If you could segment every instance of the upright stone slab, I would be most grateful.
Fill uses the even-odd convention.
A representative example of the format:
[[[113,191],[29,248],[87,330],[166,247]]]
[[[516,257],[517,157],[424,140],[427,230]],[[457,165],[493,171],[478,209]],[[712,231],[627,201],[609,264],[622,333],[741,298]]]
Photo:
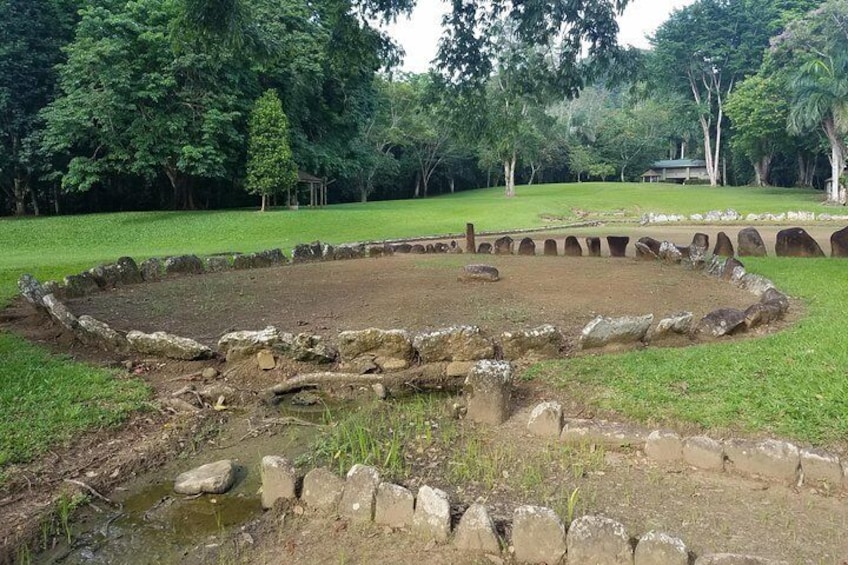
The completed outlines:
[[[800,257],[813,258],[825,256],[819,244],[803,228],[795,227],[779,231],[776,237],[775,253],[779,257]]]
[[[583,516],[573,521],[569,527],[567,537],[567,554],[569,562],[584,564],[601,565],[633,565],[634,556],[629,537],[626,532],[624,526],[618,522],[603,516]]]
[[[664,533],[651,531],[640,538],[636,547],[634,557],[634,565],[689,565],[689,552],[683,541]]]
[[[294,467],[287,458],[280,456],[264,456],[261,461],[260,472],[262,488],[261,501],[262,508],[267,509],[272,507],[278,499],[291,500],[296,498],[296,472]]]
[[[207,257],[205,260],[205,270],[211,273],[222,272],[230,270],[232,267],[229,257],[220,255]]]
[[[100,291],[100,288],[93,276],[89,272],[84,272],[76,275],[68,275],[63,278],[63,283],[64,287],[63,294],[66,298],[75,298],[89,295]]]
[[[510,236],[505,236],[496,240],[494,244],[494,253],[498,255],[509,255],[513,254],[514,250],[514,241]]]
[[[735,258],[731,257],[726,260],[721,271],[721,279],[725,281],[740,280],[746,273],[744,264]]]
[[[426,253],[426,249],[424,245],[420,244],[413,244],[410,250],[411,255],[412,254],[424,254]]]
[[[662,261],[668,264],[679,264],[683,259],[683,254],[680,248],[671,242],[665,241],[661,242],[658,254],[658,258]]]
[[[731,440],[725,441],[724,446],[728,469],[745,475],[756,475],[781,480],[787,483],[795,483],[800,465],[800,452],[797,446],[787,442],[771,439],[756,442],[745,440]]]
[[[583,251],[578,239],[574,236],[567,236],[564,243],[564,255],[568,257],[582,257]]]
[[[830,238],[831,248],[831,257],[843,258],[848,257],[848,227],[847,227],[833,233]]]
[[[512,387],[512,367],[508,362],[487,360],[477,362],[467,376],[465,383],[465,392],[467,400],[467,415],[471,420],[481,423],[493,425],[498,425],[509,419]]]
[[[691,245],[705,250],[709,248],[709,235],[704,233],[698,232],[693,237]]]
[[[203,262],[195,255],[183,255],[179,256],[168,257],[165,261],[164,268],[166,274],[202,274],[204,270]]]
[[[415,504],[415,497],[409,490],[399,485],[383,482],[378,487],[376,497],[375,515],[374,519],[375,523],[395,528],[408,527],[412,522]]]
[[[151,282],[160,280],[163,268],[163,265],[161,260],[157,258],[150,258],[143,261],[139,267],[142,277],[145,282]]]
[[[536,252],[536,246],[534,240],[528,237],[525,237],[520,241],[518,251],[518,255],[530,256],[534,256]]]
[[[338,508],[341,515],[356,521],[369,522],[373,520],[374,516],[377,490],[381,481],[379,472],[373,467],[357,464],[350,469],[347,475],[343,492]]]
[[[637,259],[648,261],[658,260],[659,256],[661,242],[651,237],[646,236],[639,239],[635,245]]]
[[[42,302],[46,310],[52,319],[68,330],[73,332],[77,330],[79,326],[79,322],[75,315],[68,309],[64,303],[59,300],[52,294],[48,294],[43,297]]]
[[[601,257],[601,241],[599,237],[588,237],[585,239],[587,247],[587,253],[589,257]]]
[[[724,231],[717,233],[716,244],[712,254],[716,256],[731,257],[735,256],[735,251],[732,242]]]
[[[763,257],[767,255],[765,244],[759,232],[754,227],[748,227],[739,231],[737,238],[737,250],[740,257],[748,256]]]
[[[544,242],[544,250],[543,252],[545,256],[558,256],[558,248],[556,240],[552,239],[546,239]]]
[[[326,511],[335,509],[341,498],[346,483],[339,477],[327,469],[323,468],[317,468],[308,472],[304,478],[302,489],[301,500],[308,506],[317,510]]]
[[[472,504],[465,512],[460,520],[455,533],[454,544],[456,548],[463,551],[500,554],[500,546],[494,524],[483,504]]]
[[[466,223],[466,253],[474,253],[476,249],[475,228],[473,223]]]
[[[512,528],[512,540],[515,560],[520,563],[539,564],[558,564],[566,553],[566,538],[564,525],[554,511],[548,508],[535,506],[520,506],[514,510]]]
[[[412,523],[413,530],[424,537],[441,542],[446,541],[450,534],[450,506],[448,496],[444,491],[424,485],[418,491]]]
[[[724,448],[721,442],[705,436],[686,437],[683,441],[683,448],[682,453],[684,461],[688,464],[700,469],[720,472],[724,470]]]
[[[549,401],[538,404],[531,412],[528,422],[528,431],[532,434],[540,437],[559,438],[563,427],[563,409],[560,403],[553,401]]]
[[[621,258],[626,256],[626,251],[630,238],[625,236],[607,236],[607,242],[611,257]]]
[[[491,243],[484,242],[479,245],[479,246],[476,252],[479,254],[492,254],[493,250],[492,245]]]

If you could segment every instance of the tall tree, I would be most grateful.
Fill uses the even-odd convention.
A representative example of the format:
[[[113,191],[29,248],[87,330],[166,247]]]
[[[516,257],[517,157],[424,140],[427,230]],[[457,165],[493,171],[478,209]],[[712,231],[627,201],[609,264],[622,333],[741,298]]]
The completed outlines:
[[[247,173],[246,187],[248,192],[261,195],[261,211],[265,212],[270,196],[286,192],[289,196],[291,189],[295,188],[298,180],[297,167],[293,159],[289,144],[288,125],[281,101],[274,90],[268,89],[257,101],[251,113],[249,127]]]

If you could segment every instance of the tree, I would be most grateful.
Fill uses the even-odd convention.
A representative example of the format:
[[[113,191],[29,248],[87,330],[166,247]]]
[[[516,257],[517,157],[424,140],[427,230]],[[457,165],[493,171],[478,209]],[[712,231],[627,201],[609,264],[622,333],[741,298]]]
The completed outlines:
[[[291,189],[296,187],[298,179],[297,167],[294,161],[288,138],[288,123],[280,100],[275,90],[269,89],[257,100],[250,117],[246,189],[251,193],[262,195],[261,212],[266,210],[269,197],[286,191],[289,202]]]

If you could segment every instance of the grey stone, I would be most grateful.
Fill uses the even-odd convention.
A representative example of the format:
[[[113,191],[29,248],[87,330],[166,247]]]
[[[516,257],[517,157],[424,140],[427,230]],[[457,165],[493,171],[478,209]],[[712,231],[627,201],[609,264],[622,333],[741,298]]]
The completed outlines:
[[[644,339],[654,318],[653,313],[643,316],[629,316],[617,318],[610,318],[598,316],[583,328],[579,342],[583,349],[601,347],[611,344],[624,344],[638,342]]]
[[[163,264],[161,260],[157,258],[150,258],[143,261],[140,266],[140,271],[144,281],[152,282],[160,280],[163,269]]]
[[[465,282],[473,282],[477,281],[484,282],[495,282],[500,280],[499,271],[496,267],[490,265],[476,264],[471,264],[463,267],[458,277],[459,280]]]
[[[542,437],[548,437],[559,438],[563,425],[563,410],[560,403],[553,401],[539,403],[531,412],[528,422],[528,431],[534,435]]]
[[[180,256],[169,257],[165,260],[164,267],[165,274],[202,274],[204,270],[203,262],[196,255],[184,255]]]
[[[819,245],[814,238],[802,228],[796,227],[786,229],[779,231],[776,237],[775,253],[779,257],[825,257],[824,253]]]
[[[510,236],[505,236],[496,240],[494,244],[494,253],[498,255],[505,254],[509,255],[513,254],[514,250],[514,241]]]
[[[761,302],[751,306],[745,310],[745,324],[747,328],[751,328],[768,324],[781,319],[784,315],[784,311],[779,302]]]
[[[723,445],[718,441],[708,437],[702,436],[694,436],[683,439],[683,458],[686,463],[693,466],[704,470],[719,471],[723,471],[725,462],[724,449]]]
[[[485,507],[481,504],[473,504],[464,513],[456,529],[454,541],[454,545],[462,551],[479,552],[495,554],[500,554],[500,546],[494,524]]]
[[[674,244],[664,240],[660,245],[659,253],[657,254],[659,259],[666,263],[672,264],[676,264],[681,262],[683,258],[683,255],[678,247]]]
[[[722,231],[717,234],[716,243],[713,253],[714,256],[733,257],[735,253],[732,242],[725,232]]]
[[[745,312],[737,309],[729,308],[720,308],[709,313],[700,320],[696,328],[696,333],[704,336],[716,338],[732,334],[737,331],[745,328]]]
[[[280,337],[276,328],[272,326],[268,326],[264,330],[256,331],[240,331],[227,333],[220,338],[217,345],[218,352],[232,362],[230,355],[230,351],[237,350],[243,359],[244,358],[252,355],[263,349],[267,349],[272,348],[279,343]]]
[[[292,261],[295,263],[299,263],[319,260],[322,258],[322,254],[320,242],[315,242],[315,244],[297,244],[292,251]]]
[[[420,487],[416,498],[415,509],[412,521],[412,529],[419,534],[427,538],[442,542],[448,539],[450,532],[450,506],[448,496],[444,491],[424,485]]]
[[[645,451],[647,456],[656,461],[661,462],[674,462],[683,460],[683,442],[681,438],[677,433],[657,430],[650,433],[647,438],[645,444]]]
[[[587,237],[585,239],[587,247],[587,255],[590,257],[601,257],[601,241],[599,237]]]
[[[689,552],[683,541],[664,533],[651,531],[641,537],[636,547],[634,557],[634,565],[689,565]]]
[[[261,461],[260,470],[262,490],[261,499],[262,508],[271,508],[278,499],[291,500],[296,498],[296,472],[294,467],[287,458],[280,456],[264,456]]]
[[[627,447],[643,448],[646,440],[645,433],[640,429],[619,423],[600,420],[574,419],[565,419],[560,438],[564,442],[575,445],[603,445],[614,448]]]
[[[721,553],[723,554],[711,554],[703,555],[695,560],[695,565],[786,565],[786,561],[779,561],[748,555]]]
[[[399,329],[385,330],[373,328],[357,331],[344,331],[339,333],[338,340],[339,355],[342,363],[355,363],[367,355],[381,369],[386,370],[387,365],[395,370],[408,367],[413,354],[412,341],[408,332]]]
[[[552,359],[559,356],[564,343],[562,335],[557,328],[551,325],[544,325],[533,329],[503,333],[500,338],[504,359],[511,360],[523,359],[534,360]]]
[[[207,367],[203,369],[201,374],[202,378],[207,380],[209,379],[213,379],[218,377],[220,373],[216,368],[212,367]]]
[[[766,278],[755,274],[747,273],[738,279],[737,284],[743,289],[759,297],[763,295],[766,291],[775,287],[773,282]]]
[[[220,494],[228,491],[234,483],[236,474],[236,464],[231,460],[221,460],[213,463],[206,464],[181,474],[175,479],[174,491],[180,494],[195,495],[203,493],[214,494]]]
[[[467,415],[471,420],[481,423],[493,425],[499,425],[509,418],[513,375],[511,366],[508,362],[500,361],[484,360],[477,362],[467,376],[465,383],[465,393],[467,397]]]
[[[129,349],[129,345],[125,337],[113,329],[105,323],[86,315],[81,315],[78,320],[79,326],[77,332],[78,337],[85,343],[103,348],[108,351],[125,352]]]
[[[473,361],[493,358],[495,353],[493,343],[481,335],[480,329],[475,326],[456,326],[439,330],[420,333],[413,338],[413,346],[418,352],[422,362],[427,363],[445,361]]]
[[[572,522],[568,529],[567,540],[567,554],[570,562],[597,565],[633,565],[634,556],[629,537],[626,532],[624,526],[618,522],[603,516],[581,516]]]
[[[34,276],[27,274],[23,274],[18,281],[18,288],[21,294],[27,302],[39,309],[44,309],[43,299],[45,295],[49,294]]]
[[[493,250],[492,244],[491,243],[483,242],[478,247],[476,253],[479,254],[492,254]]]
[[[547,239],[544,241],[543,254],[546,256],[558,256],[558,248],[556,240],[552,239]]]
[[[767,439],[757,442],[742,440],[726,440],[724,446],[728,469],[742,474],[755,475],[782,480],[788,483],[796,483],[800,462],[800,452],[797,446],[788,442],[771,439]]]
[[[229,257],[223,256],[210,256],[205,259],[205,270],[208,272],[223,272],[232,269],[232,265]]]
[[[520,563],[547,564],[559,563],[566,553],[566,538],[564,525],[554,511],[548,508],[535,506],[520,506],[514,510],[512,529],[512,540],[515,560]]]
[[[800,459],[803,476],[806,483],[816,485],[821,484],[825,484],[831,488],[840,489],[844,479],[842,466],[839,457],[835,455],[819,449],[809,448],[805,448],[800,450]]]
[[[301,500],[308,506],[317,510],[327,511],[335,509],[341,499],[345,486],[345,482],[339,477],[327,469],[323,468],[317,468],[308,472],[304,478],[301,496]]]
[[[649,246],[641,241],[637,241],[634,245],[635,248],[636,258],[645,261],[653,261],[658,259],[658,257]]]
[[[279,333],[280,340],[274,347],[274,351],[298,361],[325,364],[332,363],[336,360],[338,352],[332,346],[325,343],[322,337],[318,335],[307,333],[301,333],[294,335],[287,333]]]
[[[611,257],[626,257],[626,249],[629,242],[630,238],[626,236],[607,236],[607,242]]]
[[[470,361],[454,361],[447,364],[445,371],[447,377],[452,378],[466,378],[473,367],[475,363]]]
[[[758,231],[752,227],[748,227],[739,231],[737,238],[737,252],[740,257],[749,256],[766,256],[767,252],[764,241]]]
[[[582,257],[583,251],[578,239],[574,236],[567,236],[564,243],[564,255],[570,257]]]
[[[415,497],[408,489],[392,483],[383,482],[378,485],[376,496],[375,513],[374,521],[378,524],[398,528],[409,526],[412,522],[415,505]]]
[[[347,475],[343,492],[339,505],[340,514],[353,520],[371,522],[374,516],[377,489],[380,483],[380,475],[376,468],[359,464],[355,464],[349,471]]]
[[[848,257],[848,227],[847,227],[833,233],[830,237],[831,251],[831,257],[837,257],[841,258]]]
[[[653,338],[661,337],[671,333],[683,335],[687,334],[691,331],[694,317],[692,312],[679,312],[662,319],[658,322],[651,336]]]
[[[139,353],[182,360],[192,360],[209,358],[213,356],[213,350],[191,339],[177,336],[162,331],[148,334],[133,330],[129,332],[126,337],[132,349]]]
[[[75,275],[71,275],[65,276],[63,280],[64,290],[64,295],[69,298],[81,297],[101,291],[95,279],[90,273],[85,272]]]
[[[66,307],[64,303],[59,300],[52,294],[47,294],[42,298],[42,302],[49,315],[58,323],[68,330],[75,332],[79,325],[79,322],[76,316]]]
[[[528,237],[525,237],[520,241],[518,249],[518,255],[533,256],[536,254],[536,246],[534,240]]]

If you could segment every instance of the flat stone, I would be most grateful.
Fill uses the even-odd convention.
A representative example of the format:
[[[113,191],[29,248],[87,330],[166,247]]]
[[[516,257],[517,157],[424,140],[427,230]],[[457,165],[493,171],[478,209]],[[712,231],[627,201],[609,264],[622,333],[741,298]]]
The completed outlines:
[[[771,439],[767,439],[757,442],[742,440],[728,440],[724,442],[724,446],[728,469],[742,474],[755,475],[781,480],[792,484],[796,482],[800,464],[800,451],[796,445],[787,442]]]
[[[536,436],[545,437],[559,438],[562,430],[563,422],[563,410],[560,403],[553,401],[539,403],[532,411],[529,418],[527,427],[529,432]]]
[[[359,464],[355,464],[347,474],[343,493],[339,505],[339,513],[344,516],[356,521],[371,522],[374,516],[377,489],[380,483],[380,475],[376,468]]]
[[[167,258],[164,263],[164,270],[166,274],[202,274],[204,271],[203,263],[200,258],[194,255],[181,255]]]
[[[722,337],[726,335],[730,335],[737,331],[745,329],[745,320],[746,316],[744,311],[731,308],[720,308],[709,313],[700,320],[695,330],[696,333],[700,335],[715,338]]]
[[[450,506],[448,496],[444,491],[424,485],[420,487],[416,498],[415,509],[412,521],[412,529],[420,535],[441,542],[446,541],[450,533]]]
[[[276,328],[268,325],[265,329],[257,331],[239,331],[227,333],[220,338],[217,344],[218,352],[229,359],[231,350],[237,349],[242,357],[252,355],[263,349],[269,349],[274,347],[280,340],[279,334]]]
[[[612,344],[624,344],[638,342],[644,339],[654,319],[653,313],[643,316],[628,316],[617,318],[611,318],[598,316],[583,328],[579,341],[582,348],[585,349],[601,347]]]
[[[473,361],[493,358],[495,353],[494,346],[490,340],[482,336],[479,328],[475,326],[456,326],[433,331],[419,333],[413,339],[413,347],[417,350],[422,362],[427,363],[446,361]]]
[[[666,431],[653,431],[648,435],[645,445],[645,451],[647,456],[656,461],[666,463],[671,462],[675,462],[683,460],[683,442],[677,433]]]
[[[464,282],[495,282],[500,280],[499,271],[496,267],[490,265],[478,264],[471,264],[463,267],[460,272],[458,279]]]
[[[481,504],[473,504],[465,511],[455,531],[454,546],[463,551],[500,554],[500,546],[494,524],[485,507]]]
[[[180,494],[195,495],[203,493],[214,494],[220,494],[229,490],[235,481],[236,465],[232,460],[222,460],[212,463],[206,464],[181,474],[175,479],[174,491]]]
[[[473,421],[480,423],[492,425],[499,425],[509,418],[513,373],[509,362],[485,360],[477,362],[467,376],[465,383],[465,392],[467,399],[467,416]]]
[[[113,329],[107,324],[87,315],[81,315],[78,320],[77,334],[83,342],[100,347],[108,351],[125,352],[129,349],[129,344],[124,336]]]
[[[652,338],[657,338],[672,334],[684,335],[689,333],[692,329],[694,316],[692,312],[679,312],[662,319],[658,322],[651,335]]]
[[[634,557],[634,565],[689,565],[689,552],[683,541],[664,533],[651,531],[641,537],[636,547]]]
[[[584,564],[601,565],[633,565],[634,557],[629,537],[623,525],[609,518],[602,516],[581,516],[573,521],[569,527],[567,537],[567,553],[569,562]]]
[[[614,448],[630,447],[643,448],[646,440],[645,434],[642,430],[618,423],[612,422],[582,419],[565,419],[560,439],[568,444],[579,445],[602,445]]]
[[[148,334],[133,330],[129,332],[126,337],[132,349],[142,354],[185,360],[205,359],[214,356],[211,349],[191,339],[178,336],[164,332],[156,332]]]
[[[407,488],[391,483],[381,482],[377,489],[374,520],[377,524],[389,526],[393,528],[400,528],[408,526],[412,523],[415,504],[415,497]]]
[[[557,328],[551,325],[544,325],[533,329],[518,331],[504,332],[500,338],[504,359],[511,360],[524,359],[534,361],[557,358],[560,354],[564,341],[562,335]]]
[[[688,464],[703,470],[719,471],[723,471],[725,462],[724,447],[721,442],[705,436],[692,436],[684,439],[682,453],[684,461]]]
[[[832,488],[841,488],[844,479],[842,466],[839,457],[823,450],[811,448],[805,448],[800,451],[801,468],[803,473],[805,483],[814,485],[825,484]]]
[[[385,371],[394,370],[401,370],[408,367],[413,354],[412,341],[408,332],[400,329],[381,330],[377,328],[369,328],[364,330],[340,332],[338,338],[339,355],[342,363],[356,363],[364,356],[368,356],[381,369]]]
[[[42,302],[49,315],[58,323],[68,330],[73,332],[77,330],[79,322],[76,316],[67,308],[63,302],[59,300],[52,294],[47,294],[42,298]]]
[[[296,472],[294,467],[287,458],[280,456],[264,456],[261,461],[260,470],[262,488],[261,501],[262,507],[266,509],[273,507],[276,501],[282,499],[287,500],[296,499]]]
[[[335,509],[341,499],[345,486],[344,480],[325,468],[317,468],[308,472],[304,478],[301,496],[301,500],[308,506],[317,510],[327,511]]]
[[[554,511],[548,508],[535,506],[520,506],[514,510],[512,528],[512,542],[514,549],[514,558],[518,563],[547,564],[559,563],[566,553],[566,537],[564,525]]]
[[[695,565],[786,565],[787,562],[774,560],[748,555],[721,553],[723,554],[709,554],[701,556],[695,560]]]
[[[267,349],[264,349],[257,352],[256,356],[257,364],[260,370],[266,371],[274,369],[276,366],[276,360],[274,356],[273,352]]]

